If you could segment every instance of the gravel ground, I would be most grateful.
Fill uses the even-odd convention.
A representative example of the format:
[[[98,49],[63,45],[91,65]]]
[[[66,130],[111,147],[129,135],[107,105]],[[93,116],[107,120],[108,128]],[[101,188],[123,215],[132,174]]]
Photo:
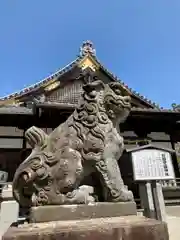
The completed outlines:
[[[167,218],[168,228],[169,232],[170,240],[180,240],[180,230],[179,232],[180,226],[180,217],[173,216],[169,216],[168,214]]]
[[[168,206],[170,207],[166,207],[167,217],[168,228],[170,237],[170,240],[180,240],[180,206],[170,206],[172,207]]]
[[[168,206],[167,208],[166,206],[167,220],[167,221],[169,233],[170,240],[180,240],[180,206]],[[142,215],[142,212],[138,212],[138,215]]]

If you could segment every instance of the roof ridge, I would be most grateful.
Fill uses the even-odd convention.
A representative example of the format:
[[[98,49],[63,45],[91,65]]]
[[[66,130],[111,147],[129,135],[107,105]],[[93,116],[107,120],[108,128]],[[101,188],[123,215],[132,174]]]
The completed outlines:
[[[26,90],[30,90],[41,85],[42,84],[43,84],[51,80],[55,77],[58,77],[59,75],[60,74],[67,71],[68,69],[78,61],[81,59],[81,56],[79,56],[74,60],[70,62],[70,63],[66,65],[62,68],[60,68],[52,74],[47,77],[44,78],[38,82],[37,82],[26,87],[21,90],[15,92],[11,94],[7,94],[6,96],[2,97],[0,97],[0,101],[3,100],[5,100],[11,97],[21,94],[22,91],[22,94],[26,92],[28,91]]]
[[[89,53],[91,56],[93,58],[98,62],[103,70],[113,78],[118,81],[133,94],[137,97],[141,99],[152,106],[154,109],[154,107],[158,109],[161,109],[161,107],[159,106],[160,105],[152,101],[146,97],[142,95],[138,92],[127,86],[129,85],[125,84],[125,82],[120,79],[114,74],[105,67],[104,66],[101,62],[97,57],[98,56],[93,55],[90,53]]]
[[[178,113],[178,110],[176,110],[169,108],[152,108],[138,107],[132,107],[131,110],[137,111],[141,111],[156,112],[169,112]]]
[[[20,96],[35,89],[39,87],[45,83],[48,83],[49,81],[54,79],[60,76],[70,70],[85,57],[89,55],[90,56],[97,62],[105,73],[115,80],[120,82],[125,88],[131,92],[131,94],[140,99],[153,108],[160,109],[159,104],[157,104],[146,97],[137,92],[131,88],[120,79],[114,74],[105,67],[97,57],[96,54],[96,50],[93,45],[94,44],[90,41],[88,40],[83,42],[82,46],[80,48],[79,55],[75,57],[77,58],[66,65],[62,68],[60,68],[52,74],[36,83],[32,84],[27,87],[23,88],[23,89],[7,95],[3,97],[0,97],[0,102],[11,98]]]

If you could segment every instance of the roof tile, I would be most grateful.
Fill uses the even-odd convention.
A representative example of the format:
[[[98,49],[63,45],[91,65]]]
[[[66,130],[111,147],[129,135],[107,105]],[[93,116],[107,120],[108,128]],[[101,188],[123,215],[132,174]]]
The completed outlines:
[[[83,43],[80,49],[80,55],[73,61],[67,65],[63,68],[57,71],[48,77],[44,79],[39,82],[32,85],[20,91],[9,95],[2,98],[0,98],[0,101],[9,99],[13,97],[17,97],[22,95],[25,93],[32,91],[41,86],[45,83],[49,82],[49,81],[57,78],[58,77],[59,77],[65,73],[70,70],[78,64],[82,59],[85,55],[89,54],[97,61],[100,66],[104,71],[107,74],[112,78],[117,81],[118,81],[126,88],[135,96],[141,99],[146,102],[146,103],[151,105],[151,107],[159,108],[158,105],[150,100],[143,96],[139,93],[135,91],[126,84],[115,75],[102,65],[100,61],[97,59],[96,55],[96,51],[94,47],[92,42],[88,40],[88,41],[83,42]]]

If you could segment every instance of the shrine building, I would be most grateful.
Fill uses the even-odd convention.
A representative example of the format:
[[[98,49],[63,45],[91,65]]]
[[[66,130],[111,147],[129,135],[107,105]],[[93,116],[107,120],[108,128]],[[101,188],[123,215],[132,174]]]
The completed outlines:
[[[43,129],[46,133],[50,133],[53,129],[66,120],[68,116],[72,113],[82,92],[82,88],[83,82],[80,76],[89,72],[91,72],[106,83],[113,81],[117,81],[121,83],[123,89],[131,96],[132,102],[132,108],[129,116],[125,123],[121,124],[120,129],[122,136],[124,136],[125,148],[127,149],[146,144],[151,143],[157,146],[168,148],[175,149],[176,143],[180,141],[180,111],[176,105],[171,109],[163,109],[153,102],[132,89],[105,67],[101,61],[97,58],[95,49],[91,41],[85,41],[80,48],[79,55],[73,61],[57,71],[50,76],[29,87],[0,99],[0,170],[8,171],[8,181],[12,181],[16,168],[25,158],[29,154],[31,150],[25,139],[25,133],[26,129],[34,125]],[[176,178],[180,178],[176,153],[173,156],[173,162]],[[132,172],[128,165],[128,159],[126,159],[127,163],[127,173],[123,173],[127,181],[132,178]],[[126,158],[125,152],[122,158]]]

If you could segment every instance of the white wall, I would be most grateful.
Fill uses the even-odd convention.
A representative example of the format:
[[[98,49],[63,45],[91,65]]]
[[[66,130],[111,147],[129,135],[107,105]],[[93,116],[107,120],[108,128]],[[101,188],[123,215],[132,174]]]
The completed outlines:
[[[22,138],[15,139],[13,138],[0,138],[0,148],[22,148],[23,141]],[[21,130],[15,127],[10,127],[0,126],[0,136],[7,136],[12,137],[10,136],[17,137],[23,137],[23,130]]]
[[[163,132],[151,132],[151,133],[147,135],[147,139],[148,137],[151,138],[153,141],[154,139],[153,144],[153,145],[160,146],[158,147],[172,148],[172,146],[170,140],[170,136],[167,134]],[[135,143],[136,140],[128,140],[128,137],[135,137],[139,138],[138,137],[133,131],[125,131],[127,132],[123,132],[122,135],[124,137],[126,137],[126,140],[131,142],[132,141],[132,144],[125,144],[125,146],[127,149],[136,147],[139,145]],[[163,141],[167,141],[168,142],[163,142]],[[138,139],[137,142],[138,144]],[[157,140],[158,142],[155,141]],[[162,143],[161,141],[162,139]]]
[[[23,146],[23,139],[16,139],[4,138],[0,138],[0,148],[14,148],[12,149],[18,148],[22,148]]]
[[[170,136],[167,134],[163,132],[150,132],[152,133],[148,134],[148,137],[150,137],[155,140],[169,140],[170,142]]]
[[[23,136],[23,130],[21,130],[15,127],[6,127],[0,126],[0,136]]]

